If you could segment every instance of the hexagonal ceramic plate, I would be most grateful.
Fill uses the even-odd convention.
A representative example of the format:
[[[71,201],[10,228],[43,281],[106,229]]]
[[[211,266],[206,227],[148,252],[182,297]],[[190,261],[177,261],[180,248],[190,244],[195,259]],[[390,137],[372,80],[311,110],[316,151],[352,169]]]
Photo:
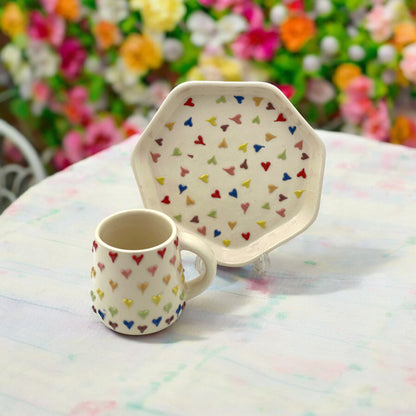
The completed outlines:
[[[179,228],[199,236],[210,244],[220,265],[241,266],[252,262],[260,256],[303,231],[315,220],[319,207],[325,159],[325,148],[319,137],[281,92],[270,84],[258,82],[188,82],[180,85],[172,91],[138,140],[132,155],[132,166],[145,206],[165,212],[175,220]]]

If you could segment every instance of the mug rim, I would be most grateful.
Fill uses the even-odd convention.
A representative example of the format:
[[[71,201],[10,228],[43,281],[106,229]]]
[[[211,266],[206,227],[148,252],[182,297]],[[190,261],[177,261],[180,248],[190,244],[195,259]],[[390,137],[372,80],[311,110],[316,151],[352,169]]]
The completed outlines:
[[[145,208],[134,208],[132,209],[128,209],[116,212],[102,219],[97,226],[95,230],[95,240],[98,244],[103,246],[110,250],[114,250],[123,253],[145,252],[149,252],[164,246],[172,242],[177,234],[177,229],[176,225],[172,219],[166,214],[162,212],[153,209]],[[100,236],[100,231],[105,224],[107,222],[117,217],[120,217],[132,213],[137,213],[139,212],[144,212],[159,216],[168,222],[171,227],[171,232],[168,238],[161,243],[157,245],[146,248],[140,249],[125,249],[111,245],[105,242]]]

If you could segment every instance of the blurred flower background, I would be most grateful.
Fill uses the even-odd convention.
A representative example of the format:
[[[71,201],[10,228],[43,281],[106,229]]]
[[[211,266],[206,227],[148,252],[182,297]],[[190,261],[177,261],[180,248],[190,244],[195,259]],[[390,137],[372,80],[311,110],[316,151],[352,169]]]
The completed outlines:
[[[374,140],[416,147],[416,0],[265,0],[22,0],[8,1],[0,0],[0,117],[18,127],[35,145],[51,172],[62,169],[124,139],[134,133],[142,131],[170,90],[179,83],[188,80],[264,81],[277,85],[314,127],[360,134]]]

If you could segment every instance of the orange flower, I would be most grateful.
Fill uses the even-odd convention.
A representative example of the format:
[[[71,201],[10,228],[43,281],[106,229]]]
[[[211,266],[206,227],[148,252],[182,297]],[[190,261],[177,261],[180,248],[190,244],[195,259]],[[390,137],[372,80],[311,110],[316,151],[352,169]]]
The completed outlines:
[[[126,65],[129,69],[135,72],[145,72],[149,70],[158,68],[162,63],[162,56],[160,48],[150,36],[137,34],[130,34],[122,44],[120,50],[120,54]]]
[[[404,116],[398,116],[395,121],[390,131],[390,139],[391,143],[396,144],[403,144],[409,137],[411,133],[411,125],[409,120]]]
[[[334,84],[341,90],[345,90],[351,81],[357,77],[361,75],[361,69],[357,65],[350,63],[344,63],[337,67],[334,74],[333,79]]]
[[[79,18],[80,14],[80,8],[79,1],[77,0],[57,0],[55,7],[55,13],[61,16],[67,20],[70,21],[75,21]]]
[[[93,32],[96,38],[97,42],[102,49],[107,49],[116,44],[120,41],[120,34],[116,25],[111,22],[107,21],[101,21],[93,27]]]
[[[304,45],[315,33],[315,25],[313,21],[309,17],[305,16],[291,16],[282,23],[281,28],[281,38],[284,45],[288,50],[292,52],[296,52],[300,50]]]
[[[411,22],[404,22],[396,25],[394,29],[394,42],[397,48],[400,50],[406,45],[411,43],[416,42],[416,25]]]
[[[25,32],[26,24],[26,18],[25,16],[17,4],[9,2],[4,8],[3,13],[0,20],[0,27],[3,32],[8,36],[12,38],[17,35],[21,34]]]

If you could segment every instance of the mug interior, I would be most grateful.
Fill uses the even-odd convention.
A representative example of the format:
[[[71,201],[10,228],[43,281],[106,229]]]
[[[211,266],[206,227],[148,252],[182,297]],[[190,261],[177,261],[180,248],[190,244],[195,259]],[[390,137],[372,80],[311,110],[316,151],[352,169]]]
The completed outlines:
[[[148,210],[133,210],[119,213],[112,216],[103,221],[98,228],[97,233],[99,238],[106,244],[115,248],[127,250],[140,250],[149,249],[160,245],[169,239],[174,234],[174,228],[170,219],[159,212]]]

